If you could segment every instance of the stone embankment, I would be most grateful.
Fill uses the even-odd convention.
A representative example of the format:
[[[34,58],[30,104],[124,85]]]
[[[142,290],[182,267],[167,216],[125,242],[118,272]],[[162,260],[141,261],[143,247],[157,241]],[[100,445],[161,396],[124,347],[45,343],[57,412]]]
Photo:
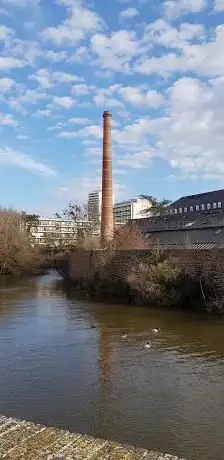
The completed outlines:
[[[123,446],[117,443],[100,439],[95,439],[90,436],[73,433],[55,428],[50,428],[40,425],[36,425],[30,422],[21,421],[16,419],[0,416],[0,456],[1,460],[49,460],[57,459],[64,460],[152,460],[181,460],[174,456],[127,446]]]

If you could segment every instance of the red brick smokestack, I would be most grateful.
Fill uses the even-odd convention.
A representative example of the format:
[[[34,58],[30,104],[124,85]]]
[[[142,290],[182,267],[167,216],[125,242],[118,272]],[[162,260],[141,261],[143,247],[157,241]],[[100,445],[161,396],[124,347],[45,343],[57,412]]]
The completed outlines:
[[[103,115],[104,120],[103,135],[103,156],[102,179],[102,199],[101,222],[101,247],[103,248],[107,247],[108,243],[113,239],[113,233],[114,229],[113,220],[113,197],[112,174],[112,159],[111,136],[111,114],[109,111],[105,111]]]

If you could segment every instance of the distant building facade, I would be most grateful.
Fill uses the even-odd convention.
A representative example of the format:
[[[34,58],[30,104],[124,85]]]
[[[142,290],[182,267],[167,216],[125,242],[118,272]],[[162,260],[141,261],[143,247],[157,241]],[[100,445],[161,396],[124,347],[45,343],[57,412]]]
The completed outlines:
[[[51,246],[60,246],[60,244],[71,244],[76,241],[79,229],[84,231],[89,228],[89,221],[75,221],[66,219],[50,218],[51,219],[44,218],[40,218],[37,224],[32,228],[31,235],[33,239],[33,244],[44,247],[48,245]]]
[[[140,219],[145,217],[149,214],[144,213],[150,206],[149,201],[143,198],[139,197],[135,198],[137,199],[132,199],[125,201],[120,202],[115,204],[113,209],[114,219],[115,224],[120,225],[127,223],[129,220],[136,219]]]
[[[214,191],[182,197],[171,204],[169,208],[170,215],[185,215],[195,213],[205,214],[206,213],[215,213],[219,212],[224,211],[224,189],[220,190]]]
[[[97,224],[100,222],[101,218],[102,197],[102,192],[100,191],[95,191],[88,194],[88,220],[93,223]]]

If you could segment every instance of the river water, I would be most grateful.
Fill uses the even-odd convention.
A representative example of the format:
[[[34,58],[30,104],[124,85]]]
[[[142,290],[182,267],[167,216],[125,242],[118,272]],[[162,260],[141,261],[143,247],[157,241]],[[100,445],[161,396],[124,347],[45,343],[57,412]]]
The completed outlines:
[[[77,299],[72,291],[65,288],[59,275],[53,272],[40,277],[20,280],[3,280],[0,284],[0,414],[19,417],[48,425],[63,427],[76,431],[152,449],[157,449],[195,460],[223,460],[224,456],[224,320],[191,313],[164,310],[160,311],[145,308],[101,303]],[[151,341],[151,349],[145,350],[144,344]],[[158,335],[152,332],[152,328],[160,328]],[[120,337],[127,332],[126,340]]]

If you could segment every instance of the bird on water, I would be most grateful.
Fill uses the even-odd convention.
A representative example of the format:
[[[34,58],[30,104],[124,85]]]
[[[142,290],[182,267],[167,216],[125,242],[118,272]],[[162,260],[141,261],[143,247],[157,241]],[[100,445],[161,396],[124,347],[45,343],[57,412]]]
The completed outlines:
[[[128,335],[127,337],[127,334],[124,334],[120,337],[123,339],[127,339]]]

